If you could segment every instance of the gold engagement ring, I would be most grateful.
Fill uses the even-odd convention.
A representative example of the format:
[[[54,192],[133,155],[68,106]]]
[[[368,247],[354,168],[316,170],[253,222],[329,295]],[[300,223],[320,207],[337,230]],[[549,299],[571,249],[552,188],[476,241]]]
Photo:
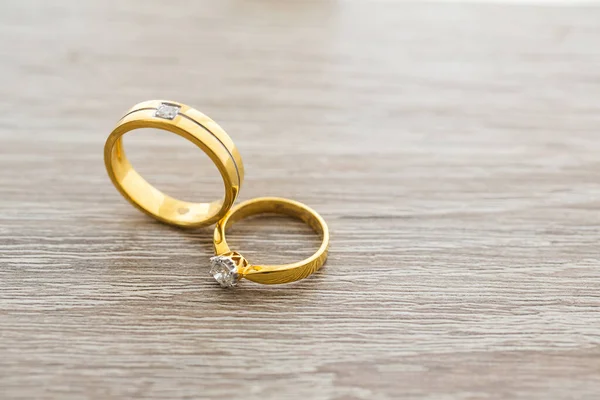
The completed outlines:
[[[246,201],[234,207],[217,223],[214,233],[214,248],[216,256],[210,259],[211,268],[210,273],[222,287],[233,287],[243,278],[262,284],[278,284],[296,281],[307,277],[319,269],[326,261],[329,243],[329,231],[326,223],[318,213],[304,204],[287,199],[272,197],[264,197]],[[304,260],[292,264],[272,265],[254,265],[250,263],[239,253],[231,250],[226,241],[225,232],[233,223],[252,215],[264,213],[284,214],[301,220],[310,226],[321,238],[322,242],[316,253]]]

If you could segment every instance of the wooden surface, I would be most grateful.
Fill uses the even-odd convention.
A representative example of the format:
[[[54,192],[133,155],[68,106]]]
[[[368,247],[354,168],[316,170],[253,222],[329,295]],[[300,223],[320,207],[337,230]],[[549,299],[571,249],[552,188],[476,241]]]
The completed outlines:
[[[151,399],[598,399],[600,387],[600,8],[578,7],[339,1],[289,2],[267,1],[57,1],[3,1],[0,27],[0,399],[146,398]],[[174,99],[195,106],[219,122],[235,140],[245,161],[247,176],[240,199],[271,195],[293,198],[316,208],[330,224],[332,244],[327,266],[310,279],[286,286],[266,287],[245,282],[233,292],[219,288],[208,274],[211,230],[184,231],[156,223],[127,204],[108,181],[102,159],[103,142],[120,115],[136,102],[154,98]],[[180,139],[154,132],[131,136],[128,146],[134,165],[166,191],[192,199],[216,195],[220,184],[208,160]],[[262,218],[242,223],[232,230],[232,244],[254,261],[294,260],[311,253],[319,243],[302,224],[279,218]]]

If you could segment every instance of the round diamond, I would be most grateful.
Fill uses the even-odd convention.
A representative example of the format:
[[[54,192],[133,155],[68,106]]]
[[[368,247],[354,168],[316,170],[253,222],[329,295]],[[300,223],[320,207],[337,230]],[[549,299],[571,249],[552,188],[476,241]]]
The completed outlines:
[[[229,288],[236,286],[241,277],[238,273],[236,264],[232,258],[225,256],[215,256],[210,259],[211,266],[210,273],[221,286]]]

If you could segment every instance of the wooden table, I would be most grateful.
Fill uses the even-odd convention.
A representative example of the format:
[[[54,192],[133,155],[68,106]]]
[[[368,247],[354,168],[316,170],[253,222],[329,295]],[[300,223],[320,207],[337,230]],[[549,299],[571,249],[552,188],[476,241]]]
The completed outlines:
[[[600,8],[586,7],[348,1],[283,2],[279,1],[4,1],[0,18],[0,399],[144,398],[149,399],[598,399],[600,384]],[[316,275],[295,284],[267,288],[246,281],[236,290],[222,290],[208,274],[211,229],[184,231],[155,222],[128,205],[109,182],[102,159],[104,141],[117,119],[134,103],[151,98],[173,99],[195,106],[222,124],[239,146],[248,172],[240,199],[271,195],[293,198],[316,208],[330,224],[332,242],[329,262]],[[152,132],[132,136],[128,144],[134,164],[164,191],[189,198],[209,198],[220,192],[219,178],[207,158],[174,136]],[[302,224],[283,218],[258,218],[234,227],[231,242],[252,260],[291,261],[312,253],[318,242]]]

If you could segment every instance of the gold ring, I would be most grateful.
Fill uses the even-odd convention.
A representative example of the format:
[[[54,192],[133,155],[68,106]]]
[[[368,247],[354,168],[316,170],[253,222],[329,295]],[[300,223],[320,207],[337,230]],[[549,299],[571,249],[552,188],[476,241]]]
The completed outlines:
[[[224,287],[234,287],[242,277],[261,284],[278,284],[296,281],[304,278],[315,272],[324,264],[327,257],[329,242],[329,231],[326,223],[318,213],[304,204],[287,199],[271,197],[264,197],[246,201],[233,208],[217,223],[214,233],[214,247],[216,256],[210,259],[211,267],[210,272],[220,285]],[[322,238],[322,243],[317,252],[310,257],[302,261],[290,264],[278,265],[251,265],[239,252],[231,251],[226,241],[225,234],[226,229],[233,223],[249,216],[263,213],[270,213],[283,214],[297,218],[309,225]]]
[[[234,204],[244,178],[244,169],[241,157],[232,140],[218,124],[202,113],[186,105],[171,101],[151,100],[134,105],[118,123],[107,139],[104,150],[105,165],[112,182],[123,196],[136,207],[145,213],[165,223],[185,227],[199,227],[209,225],[219,220]],[[163,193],[151,185],[134,170],[126,157],[121,138],[126,132],[141,128],[155,128],[165,130],[183,137],[193,143],[205,152],[216,165],[223,179],[225,190],[224,197],[209,203],[192,203],[176,199]]]

